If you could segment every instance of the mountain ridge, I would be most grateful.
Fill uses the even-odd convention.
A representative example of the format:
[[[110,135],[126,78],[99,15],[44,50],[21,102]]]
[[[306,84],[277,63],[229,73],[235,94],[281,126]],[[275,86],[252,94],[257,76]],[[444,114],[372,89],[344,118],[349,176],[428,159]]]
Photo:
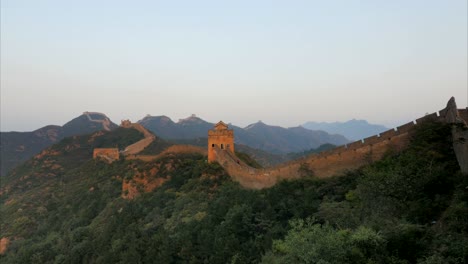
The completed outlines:
[[[100,130],[112,130],[118,127],[115,123],[111,122],[109,118],[105,114],[94,112],[84,112],[83,114],[69,121],[62,126],[54,125],[48,125],[30,132],[0,132],[0,176],[7,174],[13,168],[37,154],[46,148],[66,137],[87,134]]]
[[[357,140],[372,136],[388,130],[388,128],[382,125],[369,123],[368,121],[361,119],[353,119],[343,122],[318,122],[310,121],[303,124],[302,127],[312,130],[322,130],[331,134],[338,133],[342,135],[351,140]]]
[[[234,130],[236,144],[248,145],[250,147],[277,154],[286,154],[292,152],[299,152],[318,147],[323,144],[330,143],[336,145],[342,145],[350,141],[343,136],[338,134],[331,135],[323,131],[315,131],[306,129],[299,126],[286,128],[279,126],[269,125],[260,121],[249,125],[244,128],[233,125],[229,125],[230,129]],[[198,138],[206,137],[207,131],[215,125],[200,118],[193,114],[187,118],[181,119],[176,123],[166,116],[147,116],[138,122],[157,135],[168,140],[172,140]]]
[[[96,112],[86,112],[61,126],[51,125],[29,132],[0,132],[1,139],[0,152],[2,157],[0,175],[4,175],[14,167],[27,160],[47,147],[66,137],[88,134],[100,130],[112,130],[119,127],[104,114]],[[229,127],[234,130],[236,143],[273,154],[282,155],[295,152],[302,152],[317,148],[324,144],[342,145],[349,142],[346,138],[340,135],[331,135],[325,132],[308,130],[301,127],[286,128],[278,126],[268,125],[260,121],[243,128],[233,125]],[[194,115],[181,119],[177,123],[166,115],[155,116],[147,115],[137,122],[161,138],[167,140],[183,140],[201,138],[206,138],[208,130],[213,128],[214,124]]]

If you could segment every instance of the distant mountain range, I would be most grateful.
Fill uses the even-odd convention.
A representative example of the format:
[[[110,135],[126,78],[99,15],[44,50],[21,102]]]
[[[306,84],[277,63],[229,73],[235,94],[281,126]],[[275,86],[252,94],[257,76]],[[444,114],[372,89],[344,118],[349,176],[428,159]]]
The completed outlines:
[[[353,141],[362,139],[367,137],[372,136],[390,129],[381,125],[368,123],[366,120],[359,120],[353,119],[345,122],[334,122],[330,123],[324,122],[308,122],[302,125],[305,128],[312,130],[321,130],[333,134],[340,134]]]
[[[47,126],[31,132],[0,132],[0,140],[0,175],[4,175],[13,168],[48,147],[66,137],[87,134],[101,130],[112,130],[119,127],[104,114],[86,112],[62,126]],[[277,126],[270,126],[259,121],[244,128],[230,125],[230,128],[234,130],[236,144],[278,155],[283,155],[294,152],[302,152],[317,148],[324,144],[342,145],[350,141],[341,135],[307,129],[300,127],[285,128]],[[193,115],[175,122],[166,116],[147,116],[138,122],[159,137],[168,140],[189,140],[207,137],[207,131],[213,128],[214,124]],[[253,156],[267,156],[260,153]],[[252,154],[256,151],[246,151]],[[262,164],[269,164],[266,160]]]
[[[243,128],[232,125],[228,126],[234,130],[235,138],[235,143],[277,154],[284,154],[292,152],[299,152],[304,151],[318,147],[323,144],[330,143],[336,145],[341,145],[349,142],[344,136],[336,134],[332,134],[322,131],[314,131],[300,127],[285,128],[277,126],[266,125],[260,121]],[[165,139],[181,139],[202,138],[207,136],[207,131],[215,125],[193,115],[190,117],[180,120],[176,123],[166,116],[148,116],[137,122],[145,127],[157,135]]]
[[[77,135],[82,135],[101,130],[111,130],[119,127],[111,121],[106,115],[98,113],[86,113],[68,122],[64,126],[49,125],[31,132],[0,132],[0,175],[4,175],[13,168],[37,154],[46,148],[66,137]]]

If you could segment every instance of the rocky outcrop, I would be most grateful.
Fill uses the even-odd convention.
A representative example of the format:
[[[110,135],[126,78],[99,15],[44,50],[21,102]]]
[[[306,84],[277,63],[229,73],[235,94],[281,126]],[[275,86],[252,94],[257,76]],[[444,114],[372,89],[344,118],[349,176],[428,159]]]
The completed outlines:
[[[122,192],[121,197],[125,199],[131,200],[137,197],[142,193],[150,192],[160,186],[171,178],[168,174],[172,171],[172,167],[170,164],[166,164],[164,168],[166,175],[165,177],[158,177],[158,174],[161,169],[161,164],[158,164],[150,170],[145,172],[141,172],[135,171],[135,175],[130,179],[124,179],[122,183]]]
[[[4,255],[5,253],[8,248],[10,241],[10,239],[6,237],[4,237],[0,239],[0,255]]]

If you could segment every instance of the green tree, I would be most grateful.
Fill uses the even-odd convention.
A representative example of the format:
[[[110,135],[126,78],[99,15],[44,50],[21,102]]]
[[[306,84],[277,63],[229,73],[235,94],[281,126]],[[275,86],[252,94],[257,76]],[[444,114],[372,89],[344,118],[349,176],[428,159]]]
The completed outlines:
[[[336,230],[329,225],[324,225],[316,224],[310,219],[304,220],[294,220],[290,222],[291,228],[284,240],[278,240],[274,241],[272,250],[265,255],[262,260],[263,263],[317,263],[321,264],[330,263],[374,263],[382,258],[384,250],[385,240],[377,233],[371,229],[365,227],[361,227],[354,231],[350,230]]]

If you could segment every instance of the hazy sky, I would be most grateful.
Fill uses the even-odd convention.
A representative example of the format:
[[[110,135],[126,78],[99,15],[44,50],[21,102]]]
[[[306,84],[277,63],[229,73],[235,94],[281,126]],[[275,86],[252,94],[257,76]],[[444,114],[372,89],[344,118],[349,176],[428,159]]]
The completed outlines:
[[[243,126],[260,120],[271,125],[296,126],[307,121],[342,121],[357,118],[392,126],[443,108],[450,97],[454,95],[460,108],[467,105],[468,17],[467,0],[297,0],[281,1],[267,0],[205,1],[201,0],[131,1],[1,0],[1,131],[28,131],[50,124],[62,125],[85,111],[105,112],[116,124],[127,117],[136,122],[147,114],[168,116],[176,121],[193,113],[212,123],[221,120]]]

